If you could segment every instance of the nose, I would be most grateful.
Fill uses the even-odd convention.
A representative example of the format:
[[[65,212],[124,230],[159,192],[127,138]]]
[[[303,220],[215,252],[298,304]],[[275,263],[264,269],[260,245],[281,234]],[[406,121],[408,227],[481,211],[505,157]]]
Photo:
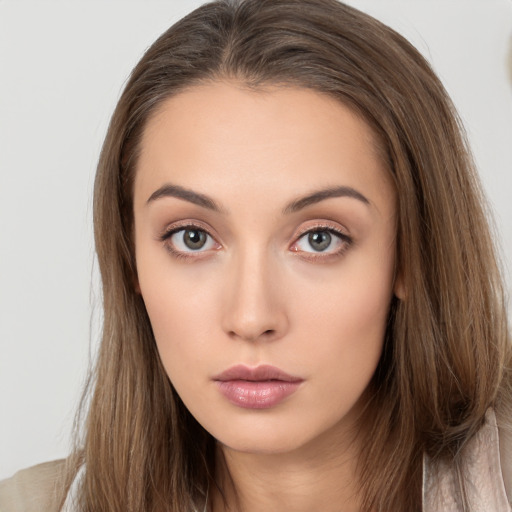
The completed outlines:
[[[262,251],[255,251],[251,254],[241,254],[233,263],[227,284],[227,297],[223,314],[223,330],[232,338],[252,342],[277,340],[285,334],[288,328],[288,318],[285,305],[285,292],[280,281],[278,265]]]

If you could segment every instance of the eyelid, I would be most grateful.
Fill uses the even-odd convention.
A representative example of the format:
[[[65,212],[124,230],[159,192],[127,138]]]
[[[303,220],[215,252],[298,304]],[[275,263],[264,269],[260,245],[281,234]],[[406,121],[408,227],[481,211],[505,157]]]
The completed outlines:
[[[348,234],[346,229],[342,227],[337,223],[325,220],[308,223],[297,231],[293,237],[293,241],[288,248],[290,250],[303,258],[312,260],[319,259],[325,261],[331,258],[335,258],[342,255],[354,242],[353,238]],[[218,245],[214,250],[219,250],[222,246],[218,241],[217,236],[211,233],[213,230],[202,222],[194,220],[182,220],[169,225],[158,235],[158,239],[165,244],[167,250],[174,256],[178,258],[189,259],[196,259],[210,255],[212,249],[192,251],[180,251],[167,242],[174,234],[180,231],[188,229],[196,229],[202,231],[214,241]],[[321,252],[299,250],[294,246],[307,234],[316,231],[325,231],[330,233],[339,238],[341,242],[341,247],[334,251],[328,252]]]
[[[181,221],[178,221],[166,226],[159,234],[158,237],[159,240],[164,241],[171,237],[175,233],[181,230],[189,228],[194,228],[203,231],[217,241],[217,237],[212,234],[212,230],[210,227],[199,221],[191,220],[185,220]]]
[[[202,258],[208,256],[212,250],[216,250],[220,249],[221,245],[218,241],[216,236],[211,233],[212,230],[201,222],[189,220],[184,220],[173,223],[167,226],[158,236],[158,240],[164,243],[165,249],[178,259],[189,260]],[[183,251],[178,249],[171,244],[170,240],[174,234],[189,229],[195,229],[203,232],[214,241],[217,246],[213,249]]]
[[[294,240],[290,246],[290,250],[304,259],[313,260],[318,260],[327,261],[339,257],[354,243],[353,238],[345,231],[348,231],[328,221],[318,221],[303,227],[294,235]],[[339,238],[341,242],[341,246],[337,250],[328,252],[303,251],[298,249],[296,246],[302,238],[312,232],[319,232],[322,231],[328,232]]]
[[[311,232],[323,230],[327,231],[331,231],[343,238],[350,239],[350,235],[348,234],[348,230],[342,227],[338,224],[326,220],[324,221],[315,221],[312,223],[302,227],[295,233],[294,238],[296,240],[306,234]]]

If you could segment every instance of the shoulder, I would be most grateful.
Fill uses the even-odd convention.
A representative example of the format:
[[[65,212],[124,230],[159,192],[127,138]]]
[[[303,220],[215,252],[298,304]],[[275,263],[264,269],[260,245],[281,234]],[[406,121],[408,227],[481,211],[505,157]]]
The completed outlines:
[[[65,471],[66,461],[63,459],[37,465],[20,471],[10,478],[0,482],[0,512],[58,512],[59,508],[59,490],[62,484]]]

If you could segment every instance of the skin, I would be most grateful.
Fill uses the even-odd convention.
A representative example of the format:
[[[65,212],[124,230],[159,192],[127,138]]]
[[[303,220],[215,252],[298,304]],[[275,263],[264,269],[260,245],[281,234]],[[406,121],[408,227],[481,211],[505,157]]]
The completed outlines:
[[[218,441],[219,470],[217,476],[229,502],[238,510],[359,511],[355,465],[359,448],[354,432],[367,388],[379,360],[391,298],[402,291],[395,277],[395,192],[387,171],[379,156],[371,129],[346,106],[325,95],[305,89],[286,87],[249,90],[233,82],[215,82],[191,88],[167,100],[148,122],[143,137],[134,188],[135,241],[139,291],[145,302],[162,362],[173,385],[192,414]],[[241,363],[250,367],[268,363],[304,380],[295,392],[277,405],[266,409],[244,409],[228,401],[212,378],[233,365]],[[354,189],[368,201],[346,196],[327,198],[293,212],[282,212],[290,203],[319,190],[339,186]],[[208,196],[220,207],[217,212],[183,198],[154,194],[167,185],[178,186]],[[190,224],[210,235],[202,248],[193,251],[183,243],[183,231],[163,239],[167,232]],[[326,231],[339,230],[325,251],[309,244],[307,230]],[[222,500],[213,492],[213,510],[225,510]]]

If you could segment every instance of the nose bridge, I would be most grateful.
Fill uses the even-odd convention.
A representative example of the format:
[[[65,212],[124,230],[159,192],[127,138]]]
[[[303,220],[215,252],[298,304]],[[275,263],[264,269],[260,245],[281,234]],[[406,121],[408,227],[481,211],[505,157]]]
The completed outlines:
[[[233,259],[228,286],[229,286],[228,303],[224,313],[224,329],[231,336],[250,341],[254,341],[261,338],[272,339],[282,336],[287,324],[279,283],[275,281],[277,263],[269,251],[264,248],[253,245],[237,252]]]

